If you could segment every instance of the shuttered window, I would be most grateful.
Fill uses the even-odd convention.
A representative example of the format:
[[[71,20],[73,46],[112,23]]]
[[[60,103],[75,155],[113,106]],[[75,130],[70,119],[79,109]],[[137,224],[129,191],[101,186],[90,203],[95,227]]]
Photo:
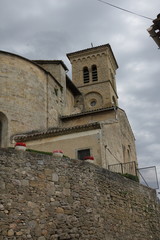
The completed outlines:
[[[96,65],[92,65],[92,81],[98,81],[97,67]]]
[[[89,81],[89,72],[88,67],[84,67],[83,70],[83,79],[84,83],[88,83]]]

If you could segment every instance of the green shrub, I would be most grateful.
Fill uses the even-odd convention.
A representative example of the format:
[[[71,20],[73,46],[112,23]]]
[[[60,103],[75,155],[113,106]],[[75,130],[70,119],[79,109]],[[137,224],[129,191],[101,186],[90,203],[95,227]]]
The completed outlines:
[[[47,155],[52,155],[52,153],[51,152],[47,152],[41,151],[30,149],[26,149],[26,151],[31,152],[33,152]]]
[[[121,175],[134,181],[139,182],[139,180],[138,176],[132,175],[133,174],[124,173],[126,174],[121,174]]]

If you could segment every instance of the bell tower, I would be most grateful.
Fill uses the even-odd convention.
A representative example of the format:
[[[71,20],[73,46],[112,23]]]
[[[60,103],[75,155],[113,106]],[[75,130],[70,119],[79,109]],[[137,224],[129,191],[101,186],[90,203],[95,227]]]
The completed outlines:
[[[68,57],[72,65],[72,81],[81,92],[83,94],[84,100],[85,110],[89,110],[114,106],[118,106],[118,98],[116,86],[116,82],[115,77],[118,66],[116,60],[114,56],[111,48],[109,44],[105,44],[100,46],[94,47],[79,51],[67,54],[67,58]]]

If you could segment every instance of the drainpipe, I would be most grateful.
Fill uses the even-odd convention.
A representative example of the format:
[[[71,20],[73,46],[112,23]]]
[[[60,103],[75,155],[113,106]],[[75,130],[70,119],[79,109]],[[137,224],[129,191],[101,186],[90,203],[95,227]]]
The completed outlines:
[[[48,117],[49,119],[48,114],[48,104],[49,106],[48,99],[48,88],[49,82],[48,78],[48,74],[47,72],[46,85],[46,129],[48,129]]]

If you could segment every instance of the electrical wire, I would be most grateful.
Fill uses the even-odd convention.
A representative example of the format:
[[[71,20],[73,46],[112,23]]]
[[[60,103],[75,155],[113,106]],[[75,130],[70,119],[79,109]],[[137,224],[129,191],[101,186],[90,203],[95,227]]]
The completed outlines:
[[[117,6],[102,0],[96,0],[100,2],[108,5],[116,8],[129,13],[136,15],[140,17],[147,18],[145,19],[154,20],[151,18],[147,17],[143,15],[138,14],[134,12],[128,10]]]

